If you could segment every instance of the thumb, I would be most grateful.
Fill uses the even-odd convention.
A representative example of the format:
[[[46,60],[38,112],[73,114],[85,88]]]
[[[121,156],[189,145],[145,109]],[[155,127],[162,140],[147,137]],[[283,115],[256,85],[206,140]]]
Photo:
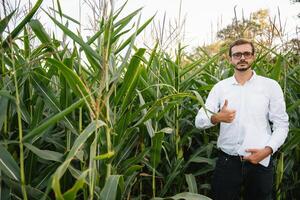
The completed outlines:
[[[222,109],[227,108],[228,104],[228,100],[226,98],[223,106]]]

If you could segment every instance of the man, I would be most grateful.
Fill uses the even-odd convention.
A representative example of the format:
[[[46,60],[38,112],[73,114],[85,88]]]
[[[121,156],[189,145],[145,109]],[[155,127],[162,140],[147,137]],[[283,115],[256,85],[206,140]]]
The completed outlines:
[[[212,183],[213,199],[239,199],[242,185],[244,188],[244,199],[249,200],[272,199],[273,171],[272,156],[284,142],[287,136],[288,130],[288,116],[286,112],[283,93],[278,83],[274,80],[257,75],[250,67],[255,59],[255,51],[253,43],[243,39],[239,39],[231,44],[229,50],[230,62],[234,67],[234,76],[226,79],[219,82],[213,87],[208,96],[205,105],[206,109],[201,108],[198,113],[195,120],[195,124],[197,128],[205,129],[220,123],[220,131],[217,143],[219,154],[214,173]]]

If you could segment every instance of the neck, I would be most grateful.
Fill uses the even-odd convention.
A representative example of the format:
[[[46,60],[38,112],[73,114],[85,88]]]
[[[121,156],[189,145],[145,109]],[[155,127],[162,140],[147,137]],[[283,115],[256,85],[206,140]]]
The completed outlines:
[[[243,85],[247,82],[246,81],[250,80],[253,74],[252,70],[250,69],[246,71],[241,71],[235,70],[234,76],[236,80],[239,84]]]

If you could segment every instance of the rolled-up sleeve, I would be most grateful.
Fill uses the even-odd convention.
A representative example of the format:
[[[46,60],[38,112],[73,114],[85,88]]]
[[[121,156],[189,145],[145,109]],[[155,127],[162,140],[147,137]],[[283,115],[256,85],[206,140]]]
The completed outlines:
[[[215,113],[219,111],[219,96],[218,89],[217,85],[215,85],[210,92],[206,100],[205,105],[206,110],[202,107],[198,112],[195,119],[195,126],[200,129],[205,129],[213,126],[215,125],[211,123],[211,116],[214,115],[210,112],[208,111],[211,111]]]
[[[272,130],[273,129],[272,135],[267,145],[271,147],[273,151],[273,153],[277,151],[279,147],[283,144],[287,136],[289,128],[288,116],[286,112],[286,107],[283,94],[280,85],[276,82],[274,80],[271,91],[271,95],[269,107],[269,119],[273,124]]]

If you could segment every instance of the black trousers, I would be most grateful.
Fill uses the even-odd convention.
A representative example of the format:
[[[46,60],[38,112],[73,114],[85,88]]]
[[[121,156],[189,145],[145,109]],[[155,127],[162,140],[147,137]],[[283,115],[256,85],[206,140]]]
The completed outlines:
[[[272,159],[271,160],[269,166],[265,167],[259,164],[253,164],[249,162],[241,160],[239,156],[232,156],[220,151],[218,159],[216,165],[213,177],[212,185],[213,199],[216,200],[238,200],[242,195],[244,200],[268,200],[272,199],[273,178],[274,170]],[[243,191],[241,194],[241,190]]]

